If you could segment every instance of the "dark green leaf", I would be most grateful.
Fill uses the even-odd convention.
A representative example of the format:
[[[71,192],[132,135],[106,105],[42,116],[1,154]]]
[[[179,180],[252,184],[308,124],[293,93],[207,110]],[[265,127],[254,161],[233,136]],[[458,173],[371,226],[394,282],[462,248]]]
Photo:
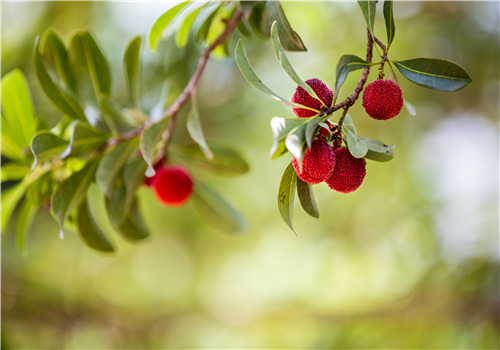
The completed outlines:
[[[142,36],[137,36],[129,42],[125,51],[123,63],[124,67],[125,79],[130,96],[133,104],[136,108],[138,105],[138,86],[140,71],[140,49],[142,40]]]
[[[26,190],[28,183],[27,181],[23,181],[9,188],[1,193],[1,230],[4,232],[15,208],[20,200],[23,196]]]
[[[166,12],[157,19],[150,30],[148,34],[148,43],[151,50],[155,51],[160,40],[163,32],[178,13],[187,5],[192,1],[185,1],[173,7]]]
[[[96,183],[101,190],[105,193],[107,197],[110,197],[117,177],[121,172],[131,152],[137,149],[137,139],[132,139],[118,145],[106,153],[100,162],[95,175]]]
[[[366,139],[368,138],[361,137],[357,137],[365,144],[369,150],[380,153],[387,153],[394,149],[396,145],[387,145],[382,142],[378,140]]]
[[[375,152],[371,150],[368,150],[367,154],[365,156],[366,159],[368,159],[380,162],[384,162],[392,160],[394,156],[394,152],[392,150],[388,152],[384,153]]]
[[[373,31],[375,18],[376,6],[376,1],[371,0],[369,1],[358,1],[358,5],[359,5],[361,9],[367,25],[371,34],[374,35]]]
[[[404,77],[417,84],[434,90],[445,91],[455,91],[464,87],[472,81],[466,71],[461,67],[455,63],[440,59],[424,58],[418,58],[402,61],[392,61]]]
[[[205,156],[209,160],[213,158],[213,154],[210,149],[206,142],[202,128],[198,109],[196,100],[193,96],[192,101],[192,107],[190,112],[187,118],[187,129],[192,139],[199,145]]]
[[[72,156],[77,157],[85,154],[95,149],[106,142],[108,135],[102,133],[89,125],[89,124],[81,122],[77,122],[74,127],[71,136],[70,143],[61,155],[62,158],[67,158]]]
[[[366,154],[368,151],[367,145],[359,138],[353,134],[350,130],[346,128],[347,138],[347,145],[350,152],[353,157],[358,158],[363,158]]]
[[[162,139],[162,135],[166,129],[168,125],[170,117],[169,119],[168,117],[163,119],[158,122],[151,125],[142,133],[140,140],[140,147],[141,153],[148,166],[146,174],[149,178],[155,175],[154,165],[154,156],[157,149],[159,143]]]
[[[143,183],[145,178],[145,174],[147,166],[143,158],[138,158],[133,160],[126,164],[123,170],[123,178],[126,185],[127,199],[127,208],[129,208],[135,196],[137,190]]]
[[[389,48],[394,38],[395,34],[395,25],[393,11],[393,1],[391,0],[384,0],[383,12],[386,26],[387,38],[387,49]]]
[[[211,187],[197,181],[192,198],[193,204],[202,219],[214,227],[228,233],[238,234],[248,229],[248,225],[245,219],[239,211],[238,211],[216,192]]]
[[[58,222],[62,231],[66,219],[71,212],[76,209],[85,197],[86,197],[88,188],[94,179],[94,175],[100,160],[99,157],[90,161],[80,170],[74,173],[60,184],[53,194],[51,201],[51,212]]]
[[[307,183],[303,181],[297,177],[297,191],[300,203],[305,211],[311,216],[315,218],[319,218],[319,214],[315,200],[313,192],[312,185]]]
[[[150,235],[149,231],[142,219],[142,216],[139,210],[137,199],[132,202],[132,205],[123,222],[116,230],[125,238],[133,242],[137,242],[146,238]]]
[[[34,163],[32,168],[44,161],[50,160],[54,158],[60,158],[62,154],[68,146],[68,142],[55,135],[48,131],[41,131],[34,136],[31,142],[30,148],[35,158]]]
[[[50,75],[47,71],[43,63],[39,48],[39,39],[37,38],[35,45],[34,60],[36,73],[42,88],[47,96],[61,112],[75,119],[79,119],[86,122],[86,118],[82,108],[74,98],[72,97],[53,81]]]
[[[364,68],[370,65],[369,63],[362,59],[354,55],[343,55],[339,60],[337,64],[336,73],[335,91],[334,94],[336,98],[341,87],[350,72],[360,69]]]
[[[219,175],[232,176],[236,176],[244,174],[248,172],[249,166],[245,159],[240,154],[234,150],[225,146],[217,145],[211,145],[211,149],[214,156],[211,160],[207,160],[207,159],[199,148],[195,145],[189,146],[176,146],[172,145],[169,149],[169,152],[173,155],[181,156],[184,162],[187,162],[196,167],[202,168]]]
[[[295,234],[292,224],[293,212],[293,205],[295,197],[296,188],[297,182],[297,176],[294,168],[292,163],[290,163],[284,172],[280,182],[278,193],[278,208],[281,216],[285,222],[292,230]]]
[[[11,163],[2,164],[0,168],[1,174],[1,182],[23,179],[28,173],[30,169],[27,167],[23,165],[21,165],[17,163],[9,162]]]
[[[273,135],[273,145],[270,153],[272,159],[275,159],[287,152],[286,149],[285,140],[288,134],[300,126],[307,122],[307,118],[289,118],[273,117],[271,120],[271,128]]]
[[[78,212],[78,220],[77,218],[78,231],[83,241],[90,247],[98,251],[103,252],[114,252],[114,247],[102,231],[98,226],[90,211],[88,201],[83,201],[79,207]]]
[[[38,206],[34,203],[26,199],[22,204],[16,219],[17,220],[16,237],[17,246],[22,255],[25,256],[27,255],[27,241],[28,235],[31,229],[32,224],[35,218],[35,216],[38,210]]]
[[[123,222],[125,218],[127,210],[127,195],[126,186],[123,182],[119,185],[116,185],[112,192],[110,194],[110,198],[106,197],[105,202],[106,211],[112,225],[115,229],[119,227]]]

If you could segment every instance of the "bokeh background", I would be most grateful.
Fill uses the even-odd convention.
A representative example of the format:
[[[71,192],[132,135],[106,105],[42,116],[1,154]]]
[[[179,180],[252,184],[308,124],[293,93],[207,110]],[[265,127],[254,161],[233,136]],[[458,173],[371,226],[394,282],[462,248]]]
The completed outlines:
[[[269,125],[272,116],[294,117],[290,110],[247,85],[232,58],[211,59],[199,90],[200,111],[207,138],[234,146],[249,160],[251,171],[241,178],[206,178],[243,212],[251,226],[244,236],[228,236],[211,228],[198,217],[191,204],[178,208],[161,207],[147,189],[141,189],[143,215],[153,235],[147,241],[133,246],[111,233],[120,250],[111,257],[90,251],[75,234],[58,239],[58,226],[47,211],[39,211],[30,236],[29,256],[24,257],[16,250],[13,224],[2,233],[2,349],[147,349],[190,348],[497,349],[499,345],[499,2],[437,2],[395,2],[396,36],[388,56],[393,59],[424,57],[444,58],[463,65],[474,81],[454,94],[423,89],[398,76],[405,98],[417,108],[415,117],[404,110],[398,117],[384,123],[370,119],[358,103],[349,111],[361,135],[397,145],[394,160],[387,163],[367,162],[367,176],[361,188],[348,196],[331,191],[324,183],[314,186],[321,217],[313,220],[296,205],[294,223],[298,236],[294,235],[280,218],[276,203],[277,187],[290,156],[271,161],[268,154],[273,140]],[[134,34],[146,35],[153,21],[175,3],[163,2],[2,2],[1,76],[18,67],[27,75],[36,111],[54,125],[61,116],[42,93],[33,71],[32,52],[35,37],[52,26],[66,43],[77,30],[91,29],[112,65],[115,100],[119,102],[125,97],[121,63],[125,45]],[[288,54],[303,79],[316,77],[333,86],[337,59],[348,53],[364,57],[366,49],[365,24],[357,3],[351,2],[283,2],[283,6],[294,29],[300,34],[309,52]],[[249,58],[265,82],[280,95],[291,97],[296,87],[279,66],[269,41],[245,39]],[[165,62],[172,45],[165,41],[155,55],[143,46],[143,108],[147,113],[157,101],[165,75]],[[351,93],[359,77],[360,71],[352,73],[341,91],[339,101]],[[189,62],[180,60],[166,64],[174,71],[189,71]],[[381,15],[375,24],[379,39],[386,39]],[[188,141],[181,122],[176,135],[177,142]],[[377,76],[373,69],[368,82]]]

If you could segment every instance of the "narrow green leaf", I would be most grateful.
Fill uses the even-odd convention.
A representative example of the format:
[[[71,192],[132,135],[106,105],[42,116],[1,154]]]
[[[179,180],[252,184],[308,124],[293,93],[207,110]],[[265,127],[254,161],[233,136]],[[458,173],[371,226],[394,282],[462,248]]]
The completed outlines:
[[[8,223],[11,218],[12,214],[18,203],[23,196],[26,190],[28,184],[26,180],[19,183],[2,192],[1,197],[1,230],[5,232]]]
[[[348,114],[346,114],[342,126],[349,130],[355,135],[357,134],[357,130],[356,129],[353,121],[350,115]]]
[[[192,107],[190,112],[187,118],[187,129],[191,137],[200,147],[204,154],[207,159],[213,159],[213,154],[210,149],[206,141],[202,128],[198,109],[196,99],[192,97]]]
[[[17,163],[11,162],[9,163],[2,163],[1,168],[0,166],[1,176],[1,182],[23,179],[28,173],[30,169],[27,167]]]
[[[358,158],[363,158],[366,154],[368,151],[367,145],[359,138],[353,134],[350,130],[346,128],[347,136],[347,145],[350,152],[353,157]]]
[[[32,168],[44,161],[50,160],[54,158],[60,158],[62,154],[68,146],[68,142],[65,140],[47,131],[41,131],[36,134],[32,139],[30,147],[35,159]]]
[[[134,107],[138,107],[138,86],[140,71],[140,50],[141,46],[142,38],[141,36],[136,36],[129,42],[125,51],[123,62],[125,77],[126,84]]]
[[[376,9],[376,1],[371,0],[369,1],[358,1],[358,5],[360,6],[368,28],[373,37],[374,34],[373,30],[374,26],[375,17]]]
[[[396,145],[387,145],[382,142],[378,140],[374,140],[362,137],[357,137],[365,144],[369,150],[379,153],[387,153],[394,149]]]
[[[319,214],[315,200],[313,192],[312,185],[303,181],[297,177],[297,191],[300,203],[305,211],[311,216],[315,218],[319,218]]]
[[[209,30],[219,9],[225,4],[221,2],[215,2],[213,3],[208,3],[202,10],[198,16],[198,19],[200,22],[199,28],[196,34],[196,39],[198,43],[202,43],[206,40]]]
[[[4,75],[1,80],[1,98],[2,120],[2,130],[5,126],[4,121],[7,123],[11,139],[14,143],[16,148],[21,148],[28,147],[31,139],[36,130],[35,120],[31,97],[24,74],[20,70],[16,69]],[[4,136],[4,132],[2,132],[2,139]]]
[[[388,50],[394,38],[395,34],[395,25],[393,11],[393,1],[391,0],[384,0],[383,11],[386,26],[387,38],[387,48]]]
[[[293,206],[295,195],[297,183],[297,176],[294,168],[292,162],[288,166],[284,172],[280,182],[278,193],[278,208],[281,216],[285,222],[295,234],[292,224],[293,212]]]
[[[305,133],[305,137],[306,143],[308,148],[311,148],[314,138],[315,138],[320,127],[319,124],[325,121],[325,120],[329,118],[326,116],[322,117],[310,117],[307,123]]]
[[[127,213],[123,222],[117,229],[117,230],[122,236],[130,241],[135,242],[148,238],[150,234],[149,231],[142,218],[137,200],[136,198],[132,203],[131,210]]]
[[[303,108],[316,111],[319,113],[320,112],[316,110],[299,104],[293,103],[279,96],[272,91],[268,86],[264,84],[255,72],[253,68],[248,60],[244,46],[243,41],[240,39],[237,44],[235,52],[235,58],[238,66],[241,72],[247,81],[254,87],[258,90],[276,100],[290,107]]]
[[[404,77],[418,85],[420,85],[430,89],[441,91],[455,91],[464,87],[472,81],[466,71],[460,66],[452,62],[440,59],[426,58],[418,58],[402,61],[392,61]]]
[[[367,154],[365,156],[366,159],[368,159],[380,162],[384,162],[392,160],[394,156],[394,152],[392,150],[388,152],[384,153],[375,152],[371,150],[368,150]]]
[[[85,197],[86,197],[88,188],[94,179],[94,174],[101,158],[98,157],[88,162],[80,171],[74,173],[60,184],[53,194],[51,201],[51,212],[58,222],[62,231],[66,219],[71,212],[76,209]]]
[[[82,108],[74,98],[72,97],[53,81],[50,75],[44,66],[39,49],[39,38],[37,38],[35,44],[34,59],[35,69],[37,76],[42,88],[47,96],[61,112],[75,119],[79,119],[83,121],[87,121]]]
[[[95,175],[96,184],[105,194],[109,198],[111,195],[117,177],[121,172],[129,156],[137,147],[137,139],[132,139],[116,146],[105,154],[100,162]]]
[[[371,64],[362,59],[357,56],[348,54],[350,55],[342,55],[337,64],[336,73],[335,91],[334,94],[336,99],[341,86],[342,86],[350,72],[370,66]]]
[[[166,118],[156,123],[150,125],[142,134],[140,140],[140,147],[141,153],[144,159],[149,166],[146,173],[146,176],[150,177],[154,176],[155,172],[153,168],[154,166],[154,156],[157,149],[159,143],[162,139],[162,135],[166,129],[168,125],[170,118]]]
[[[1,155],[9,159],[21,162],[26,162],[26,155],[31,153],[28,147],[24,147],[19,144],[22,143],[23,139],[22,137],[16,135],[16,131],[13,131],[14,127],[10,125],[3,113],[1,115],[1,135],[0,139],[1,145]],[[17,120],[13,123],[17,125]]]
[[[26,199],[22,204],[16,219],[17,221],[16,236],[16,240],[17,246],[21,254],[26,257],[27,255],[27,242],[30,231],[37,212],[39,207],[34,203]]]
[[[98,251],[103,252],[114,252],[115,250],[111,243],[102,231],[98,226],[90,211],[89,207],[90,203],[86,200],[81,203],[78,209],[78,220],[77,218],[78,231],[83,241],[90,247]]]
[[[190,146],[183,146],[171,145],[168,152],[173,156],[181,156],[183,161],[195,167],[198,167],[214,173],[218,175],[229,176],[235,176],[242,175],[248,172],[249,166],[245,159],[237,152],[233,149],[222,145],[211,145],[211,149],[214,156],[210,161],[205,157],[200,148],[194,145]]]
[[[151,50],[155,51],[160,40],[163,32],[178,13],[187,5],[192,1],[185,1],[173,7],[166,12],[157,19],[154,23],[148,34],[148,43]]]
[[[70,143],[66,148],[61,154],[61,158],[76,157],[83,155],[95,149],[106,142],[109,136],[90,126],[89,124],[81,122],[77,122],[74,127],[71,136]]]
[[[127,198],[127,208],[131,208],[130,207],[135,197],[136,192],[143,183],[145,178],[145,174],[147,166],[143,158],[138,158],[132,160],[124,166],[123,171],[123,178],[126,186]]]
[[[248,225],[245,219],[239,211],[237,210],[209,186],[203,183],[197,182],[193,192],[192,201],[194,206],[203,220],[214,227],[225,232],[235,234],[241,233],[247,229]]]
[[[201,10],[202,10],[203,6],[202,6],[195,9],[185,17],[182,23],[177,31],[175,39],[178,47],[185,47],[188,41],[190,30],[193,24]]]
[[[114,228],[118,228],[123,222],[125,218],[127,210],[127,195],[126,186],[123,182],[119,185],[116,185],[114,189],[111,191],[110,196],[105,198],[105,205],[107,213],[111,223]]]
[[[291,132],[301,125],[305,124],[308,120],[305,118],[289,118],[273,117],[271,120],[271,128],[273,135],[273,144],[271,148],[270,154],[272,159],[275,159],[282,155],[286,153],[286,149],[285,140],[289,133]]]

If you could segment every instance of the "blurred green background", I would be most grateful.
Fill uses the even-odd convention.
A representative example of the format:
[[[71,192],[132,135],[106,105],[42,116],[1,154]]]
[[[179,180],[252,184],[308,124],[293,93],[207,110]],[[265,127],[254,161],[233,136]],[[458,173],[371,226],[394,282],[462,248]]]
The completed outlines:
[[[24,259],[16,249],[13,224],[2,235],[2,349],[256,348],[395,349],[497,349],[499,345],[499,63],[499,2],[440,2],[395,2],[396,36],[389,54],[390,59],[433,57],[451,60],[465,67],[474,82],[454,94],[423,89],[398,76],[405,98],[417,108],[416,117],[404,110],[394,119],[383,123],[367,117],[359,100],[350,112],[360,135],[397,145],[394,160],[386,164],[368,161],[366,180],[358,191],[347,195],[331,191],[325,183],[314,186],[321,217],[313,220],[296,205],[294,224],[299,235],[295,236],[281,219],[276,206],[276,194],[282,172],[290,160],[290,155],[271,162],[268,154],[273,140],[268,121],[274,116],[293,117],[293,112],[247,85],[232,58],[211,59],[199,89],[200,111],[207,139],[232,145],[248,159],[252,171],[239,178],[204,177],[244,213],[251,227],[244,236],[228,236],[212,229],[197,216],[191,204],[178,208],[160,207],[149,190],[141,189],[142,210],[153,235],[144,243],[134,246],[112,235],[120,251],[109,257],[88,249],[75,234],[58,239],[58,226],[47,211],[39,211],[31,233],[29,255]],[[146,35],[153,21],[174,3],[122,2],[54,2],[2,2],[1,76],[18,67],[27,77],[37,113],[54,125],[61,116],[42,93],[33,71],[32,53],[34,38],[50,26],[67,42],[76,30],[91,29],[112,65],[115,101],[125,99],[121,60],[126,43],[134,34]],[[316,77],[333,86],[337,60],[345,53],[366,56],[365,23],[356,2],[283,2],[283,6],[294,29],[300,34],[309,52],[288,54],[302,79]],[[270,42],[256,38],[245,40],[250,60],[264,81],[280,95],[291,98],[296,86],[279,67]],[[159,97],[164,74],[165,51],[174,47],[164,42],[156,54],[143,47],[143,108],[148,113]],[[361,73],[353,72],[341,90],[339,101],[351,93]],[[176,132],[177,143],[188,141],[182,122]],[[386,39],[381,15],[376,22],[377,37]],[[171,69],[188,70],[188,62],[182,61]],[[376,78],[375,68],[368,81]]]

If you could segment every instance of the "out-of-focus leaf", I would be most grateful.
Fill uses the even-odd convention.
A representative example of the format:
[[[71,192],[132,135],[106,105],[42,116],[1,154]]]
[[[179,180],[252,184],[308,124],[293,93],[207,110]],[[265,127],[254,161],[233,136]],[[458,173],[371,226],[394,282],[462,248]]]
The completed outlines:
[[[208,3],[202,10],[198,16],[198,20],[201,23],[196,34],[196,39],[198,43],[200,43],[206,40],[209,30],[217,12],[221,6],[225,6],[223,2],[214,2],[212,3]]]
[[[146,176],[150,177],[154,176],[155,172],[154,167],[154,157],[157,147],[159,143],[162,138],[162,135],[166,129],[168,125],[170,118],[168,117],[163,119],[158,122],[151,125],[142,133],[140,140],[140,147],[141,153],[148,166],[146,173]]]
[[[76,209],[82,201],[87,196],[87,191],[94,178],[95,173],[100,160],[100,156],[89,161],[80,171],[74,173],[60,184],[53,194],[51,201],[51,212],[58,222],[62,231],[66,219],[72,211]]]
[[[353,157],[358,158],[363,158],[366,154],[368,151],[367,145],[359,138],[353,134],[350,130],[346,128],[347,138],[347,144],[349,151]]]
[[[13,212],[19,201],[23,196],[26,190],[28,184],[26,180],[19,183],[2,192],[1,197],[1,231],[5,232],[8,223],[11,218]]]
[[[286,153],[286,149],[285,140],[288,134],[298,127],[306,123],[308,119],[304,118],[289,118],[273,117],[271,120],[271,128],[273,135],[273,145],[270,153],[272,159],[275,159],[282,155]]]
[[[11,162],[11,163],[2,164],[0,168],[1,174],[1,182],[23,179],[28,173],[30,169],[26,166]]]
[[[142,219],[142,216],[139,210],[137,199],[132,202],[132,205],[123,222],[117,229],[117,230],[122,236],[130,241],[135,242],[145,239],[149,237],[150,233],[147,227]]]
[[[138,105],[138,84],[140,72],[140,49],[142,41],[142,36],[136,36],[129,42],[125,51],[123,62],[124,69],[125,79],[130,96],[133,104],[136,108]]]
[[[380,162],[384,162],[392,160],[394,156],[394,152],[392,150],[388,152],[384,153],[375,152],[371,150],[368,150],[367,154],[365,156],[366,159],[368,159]]]
[[[393,11],[393,1],[391,0],[384,0],[383,11],[386,26],[387,38],[387,49],[389,48],[394,38],[395,34],[395,25]]]
[[[279,187],[277,201],[278,199],[278,208],[281,216],[285,222],[295,234],[292,223],[293,215],[293,207],[295,196],[297,181],[297,176],[294,168],[292,162],[291,162],[285,170],[281,179]]]
[[[30,147],[33,153],[35,160],[32,168],[44,161],[50,160],[54,158],[60,158],[62,154],[68,146],[68,142],[65,140],[47,131],[41,131],[34,136],[31,142]]]
[[[177,46],[182,47],[180,48],[185,47],[188,41],[191,28],[198,15],[202,9],[206,4],[202,6],[195,9],[185,17],[182,23],[178,29],[175,38]]]
[[[21,148],[28,147],[31,139],[36,130],[34,113],[30,94],[24,74],[20,70],[16,69],[6,74],[1,80],[1,91],[2,129],[2,139],[6,134],[3,129],[6,126],[10,134],[9,139],[15,143],[16,149]],[[4,125],[5,121],[7,125]]]
[[[431,89],[441,91],[455,91],[464,87],[472,81],[472,80],[465,70],[460,66],[455,63],[441,59],[425,58],[418,58],[402,61],[392,61],[404,77],[416,84]]]
[[[77,122],[73,129],[71,136],[70,142],[69,144],[61,155],[62,158],[66,158],[72,156],[76,157],[83,155],[105,143],[108,137],[108,135],[100,132],[86,123]]]
[[[404,105],[408,112],[411,116],[415,116],[416,114],[416,110],[415,106],[406,100],[404,100]]]
[[[199,145],[205,156],[209,160],[213,158],[213,154],[210,149],[205,139],[201,124],[197,103],[195,97],[192,100],[192,107],[190,112],[187,118],[187,129],[192,139]]]
[[[111,223],[114,228],[118,228],[123,222],[125,218],[127,210],[127,193],[125,183],[122,182],[121,184],[116,186],[110,194],[110,198],[106,197],[105,201],[105,205],[107,213]]]
[[[134,127],[121,111],[109,98],[105,96],[101,96],[99,100],[99,106],[101,110],[101,115],[109,129],[114,135],[117,135],[134,129]],[[143,124],[144,123],[137,123],[136,127]]]
[[[145,178],[145,174],[147,166],[143,158],[134,159],[125,165],[123,169],[123,178],[126,186],[127,198],[127,208],[129,208],[135,196],[137,190],[143,183]]]
[[[205,157],[201,150],[196,145],[188,146],[183,146],[171,145],[169,151],[172,155],[181,156],[184,162],[186,162],[196,167],[202,168],[218,175],[232,176],[236,176],[244,174],[248,172],[249,166],[245,159],[237,152],[231,148],[219,145],[211,145],[211,149],[214,156],[209,160]]]
[[[89,208],[90,203],[86,200],[79,205],[78,211],[78,220],[77,218],[78,231],[83,241],[90,247],[98,251],[103,252],[114,252],[115,250],[113,246],[104,233],[99,227],[93,217]]]
[[[173,7],[166,12],[157,19],[154,23],[148,34],[148,43],[151,50],[155,51],[160,40],[163,32],[178,13],[187,5],[192,1],[185,1]]]
[[[36,39],[34,57],[35,69],[37,76],[42,88],[47,96],[61,112],[75,119],[79,119],[83,121],[87,121],[82,108],[74,98],[67,93],[59,86],[55,83],[46,69],[43,63],[39,47],[39,38]]]
[[[319,214],[315,200],[313,192],[312,185],[307,183],[303,181],[297,177],[297,191],[299,200],[304,210],[311,216],[315,218],[319,218]]]
[[[192,197],[192,201],[194,206],[201,217],[205,221],[213,227],[228,233],[237,234],[241,233],[249,227],[243,215],[231,205],[222,197],[210,187],[200,182],[197,182]]]
[[[339,60],[337,64],[336,73],[335,91],[334,94],[336,100],[340,88],[344,82],[350,72],[369,66],[370,64],[364,60],[354,55],[343,55]]]
[[[17,223],[16,232],[16,238],[17,246],[22,255],[25,256],[27,255],[27,241],[30,230],[36,214],[38,210],[38,206],[31,201],[25,200],[22,204],[20,208],[19,212],[16,218]]]
[[[137,144],[136,139],[132,139],[116,146],[105,154],[100,162],[95,175],[96,184],[105,194],[109,198],[111,195],[117,177],[121,172],[131,152],[137,149]]]
[[[375,19],[376,7],[376,1],[372,0],[368,1],[358,1],[358,5],[359,5],[361,9],[367,25],[371,34],[374,35],[373,31]]]

